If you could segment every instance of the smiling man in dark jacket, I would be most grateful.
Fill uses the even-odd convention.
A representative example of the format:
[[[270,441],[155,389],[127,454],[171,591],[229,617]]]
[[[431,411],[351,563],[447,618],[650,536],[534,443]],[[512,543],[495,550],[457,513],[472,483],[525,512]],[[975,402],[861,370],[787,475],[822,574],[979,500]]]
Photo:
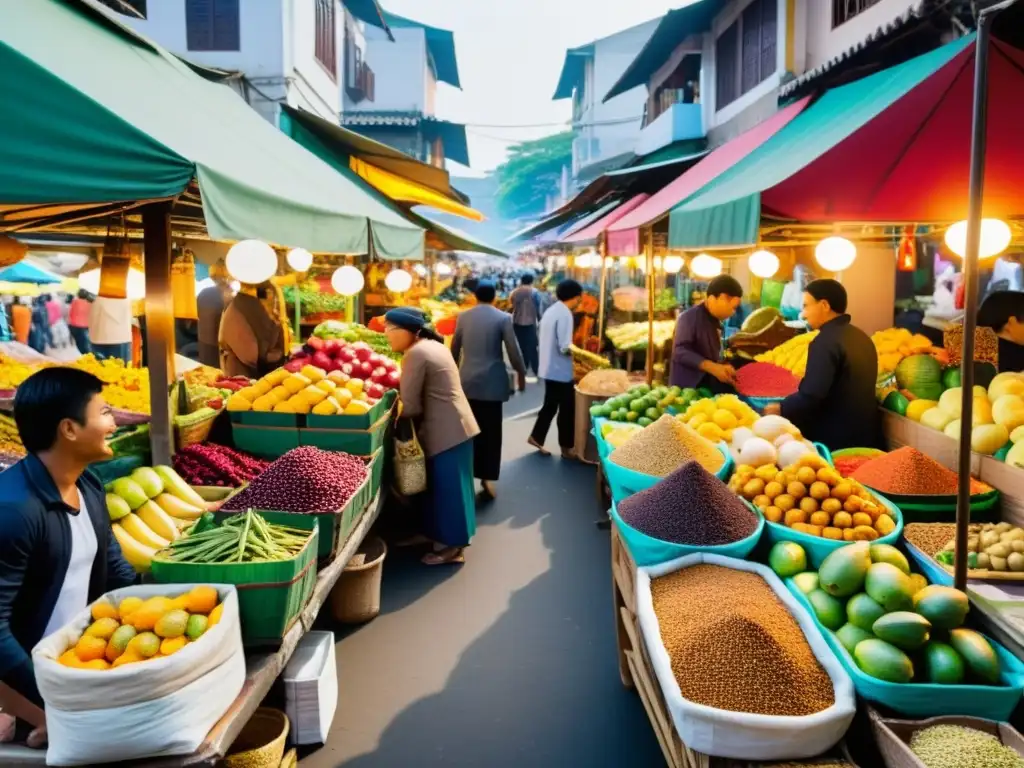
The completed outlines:
[[[771,406],[765,411],[778,413],[793,422],[807,438],[822,443],[832,450],[854,447],[875,447],[879,440],[879,416],[875,393],[878,368],[877,351],[867,334],[852,324],[847,310],[847,292],[839,282],[829,279],[814,280],[806,286],[803,298],[803,316],[807,323],[820,334],[810,343],[806,370],[798,391],[784,400],[780,406]]]
[[[681,314],[677,320],[671,358],[670,384],[674,386],[695,388],[700,386],[707,387],[717,392],[731,391],[736,370],[730,365],[720,362],[721,354],[722,322],[733,316],[741,303],[743,292],[740,284],[733,276],[721,275],[710,280],[704,301]]]
[[[105,592],[134,583],[136,577],[112,536],[103,487],[87,466],[113,455],[106,442],[116,428],[111,410],[101,395],[103,383],[93,375],[77,369],[57,367],[36,372],[18,387],[13,413],[28,456],[0,475],[0,708],[26,720],[38,729],[29,739],[30,745],[41,745],[45,737],[40,698],[29,653],[40,640],[58,630]]]

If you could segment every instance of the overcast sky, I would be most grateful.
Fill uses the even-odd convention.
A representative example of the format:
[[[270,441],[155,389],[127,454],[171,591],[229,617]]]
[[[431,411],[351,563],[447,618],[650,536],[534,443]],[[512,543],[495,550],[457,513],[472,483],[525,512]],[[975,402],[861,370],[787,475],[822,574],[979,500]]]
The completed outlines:
[[[566,50],[663,15],[667,10],[687,4],[686,0],[477,0],[382,0],[382,5],[391,12],[453,31],[463,91],[439,84],[437,117],[469,124],[467,129],[474,176],[501,163],[509,143],[564,130],[570,115],[569,100],[551,101]],[[514,126],[563,123],[534,129],[483,127],[488,126]],[[457,174],[466,174],[460,165],[451,169]]]

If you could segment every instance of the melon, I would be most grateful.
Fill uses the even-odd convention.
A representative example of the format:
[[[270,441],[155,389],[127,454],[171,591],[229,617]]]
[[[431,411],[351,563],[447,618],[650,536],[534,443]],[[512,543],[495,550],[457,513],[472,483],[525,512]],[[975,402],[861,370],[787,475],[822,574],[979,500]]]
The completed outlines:
[[[944,389],[942,381],[943,374],[941,366],[937,360],[929,355],[912,355],[905,358],[897,365],[895,373],[898,389],[910,391],[916,398],[932,400],[938,400]]]
[[[992,417],[994,422],[1007,428],[1012,433],[1016,429],[1024,424],[1024,397],[1012,394],[1003,394],[992,403]]]
[[[971,447],[976,453],[992,456],[1009,441],[1009,432],[1004,426],[993,424],[987,424],[972,427]]]
[[[1024,373],[1008,372],[998,374],[994,377],[989,385],[988,393],[989,397],[993,402],[1003,395],[1008,394],[1015,394],[1024,396]]]

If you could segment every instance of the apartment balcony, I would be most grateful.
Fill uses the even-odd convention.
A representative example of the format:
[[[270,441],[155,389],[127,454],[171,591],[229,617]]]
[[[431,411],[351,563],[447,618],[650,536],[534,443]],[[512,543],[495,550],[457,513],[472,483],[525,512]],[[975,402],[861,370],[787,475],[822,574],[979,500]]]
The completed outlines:
[[[683,103],[681,90],[670,94],[662,94],[672,100],[665,104],[663,110],[649,121],[645,120],[645,125],[642,130],[635,149],[637,155],[644,156],[678,141],[698,139],[704,137],[701,103]]]

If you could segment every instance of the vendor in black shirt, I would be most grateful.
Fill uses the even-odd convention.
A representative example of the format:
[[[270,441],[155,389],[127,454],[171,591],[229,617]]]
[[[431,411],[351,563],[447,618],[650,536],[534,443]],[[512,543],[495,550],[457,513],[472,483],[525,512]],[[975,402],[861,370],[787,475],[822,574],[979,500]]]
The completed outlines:
[[[820,334],[809,345],[806,372],[797,392],[778,405],[768,406],[766,412],[777,413],[792,421],[807,439],[822,443],[832,450],[854,447],[875,447],[879,440],[878,406],[875,394],[878,365],[877,352],[868,335],[851,324],[847,310],[847,292],[839,282],[829,279],[820,279],[807,284],[803,296],[803,316],[807,323]]]
[[[983,302],[977,317],[977,325],[992,328],[999,338],[998,357],[998,372],[1024,372],[1024,292],[1016,291],[996,291],[989,295]]]

